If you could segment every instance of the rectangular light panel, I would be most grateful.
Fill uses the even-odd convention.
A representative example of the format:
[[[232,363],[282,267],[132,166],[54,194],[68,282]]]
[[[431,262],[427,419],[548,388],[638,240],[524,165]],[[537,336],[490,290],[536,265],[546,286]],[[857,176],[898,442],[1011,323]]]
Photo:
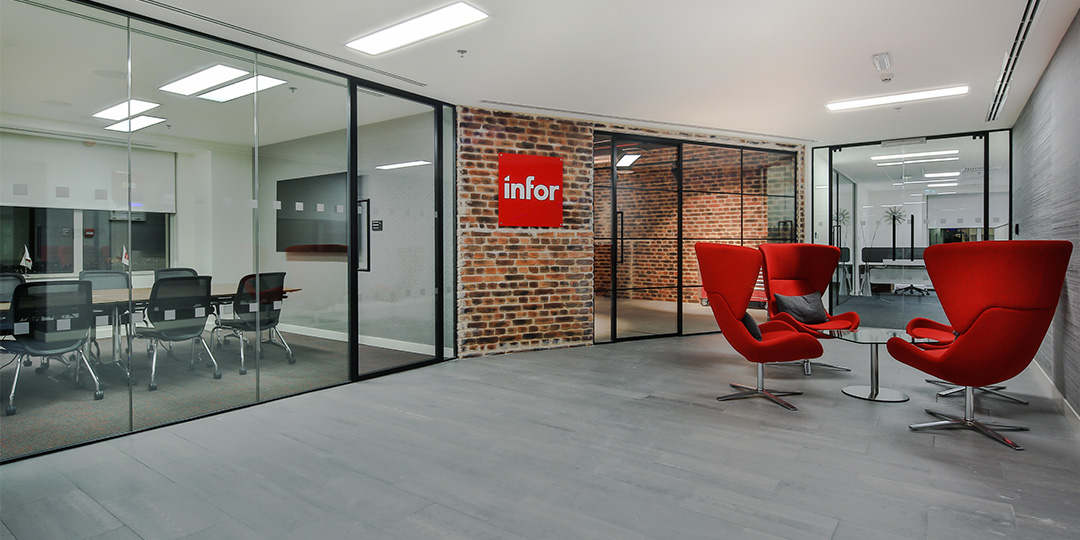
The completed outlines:
[[[219,64],[160,87],[159,90],[182,95],[189,96],[248,74],[246,71]]]
[[[959,154],[959,150],[952,150],[932,151],[913,153],[901,154],[883,155],[871,156],[871,160],[875,161],[886,160],[904,160],[914,158],[918,158],[953,155]]]
[[[161,104],[139,100],[132,99],[94,114],[93,117],[98,118],[117,121],[122,120],[157,107]]]
[[[285,83],[286,81],[262,75],[258,75],[198,96],[198,98],[205,99],[217,102],[225,102],[254,93],[278,86]]]
[[[953,187],[958,186],[958,182],[946,182],[944,183],[928,184],[925,186],[929,188],[948,187]]]
[[[936,98],[963,95],[968,93],[970,86],[965,85],[953,87],[892,95],[830,103],[825,105],[829,111],[849,110],[853,109],[931,99]]]
[[[960,157],[946,157],[942,158],[933,158],[913,160],[908,160],[896,162],[878,163],[875,165],[880,166],[890,166],[912,164],[935,162],[952,161],[958,161]]]
[[[422,160],[418,160],[416,161],[412,161],[378,166],[374,167],[379,170],[390,170],[431,164],[431,162]]]
[[[355,49],[370,55],[376,55],[460,28],[481,20],[488,18],[487,14],[463,2],[459,2],[381,30],[347,43],[347,47]]]
[[[959,177],[961,173],[959,172],[941,172],[939,173],[928,173],[924,174],[924,178],[938,178],[955,177]]]
[[[635,161],[641,157],[641,154],[627,154],[620,158],[616,165],[618,167],[630,167]]]
[[[166,121],[166,119],[152,116],[140,116],[127,120],[123,120],[112,125],[105,127],[104,129],[122,132],[132,132]]]

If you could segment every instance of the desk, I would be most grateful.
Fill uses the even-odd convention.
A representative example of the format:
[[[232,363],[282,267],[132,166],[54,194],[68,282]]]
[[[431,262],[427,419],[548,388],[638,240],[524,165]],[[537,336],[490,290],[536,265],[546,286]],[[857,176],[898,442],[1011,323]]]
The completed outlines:
[[[854,343],[869,344],[871,348],[870,355],[870,386],[858,385],[843,388],[843,393],[849,396],[870,401],[885,402],[903,402],[908,400],[909,396],[899,391],[887,388],[879,388],[879,345],[886,343],[891,337],[901,337],[907,340],[908,336],[904,330],[866,327],[861,327],[854,331],[842,330],[826,330],[828,334],[839,339]]]
[[[927,295],[932,287],[932,283],[925,268],[925,262],[921,259],[910,260],[906,259],[885,259],[880,263],[868,263],[867,268],[867,282],[887,283],[896,287],[894,294],[909,291]],[[877,270],[877,279],[872,279],[872,270]]]

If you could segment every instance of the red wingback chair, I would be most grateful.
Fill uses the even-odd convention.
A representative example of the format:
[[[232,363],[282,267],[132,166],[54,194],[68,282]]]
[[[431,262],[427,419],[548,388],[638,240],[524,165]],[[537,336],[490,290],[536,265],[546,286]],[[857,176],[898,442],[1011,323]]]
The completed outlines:
[[[747,247],[705,243],[695,245],[702,282],[715,318],[723,334],[734,349],[749,361],[757,364],[757,387],[731,383],[731,386],[741,392],[716,398],[721,401],[759,396],[764,397],[790,410],[798,410],[778,396],[798,395],[802,392],[782,392],[764,388],[764,363],[783,362],[820,357],[824,351],[821,344],[813,337],[798,331],[789,325],[779,321],[766,322],[757,327],[761,335],[760,341],[751,333],[752,319],[747,316],[747,310],[761,266],[761,254],[756,250]]]
[[[1057,307],[1073,244],[1066,241],[990,241],[937,245],[927,248],[924,254],[927,270],[948,319],[956,333],[953,343],[946,347],[924,348],[901,338],[891,338],[886,347],[894,359],[965,389],[965,410],[963,418],[925,410],[940,421],[908,426],[912,430],[967,427],[1018,450],[1023,448],[998,432],[1024,430],[1028,428],[979,421],[974,418],[974,389],[1008,380],[1024,370],[1039,349]]]
[[[950,326],[933,320],[919,317],[911,320],[906,326],[906,332],[914,338],[928,341],[915,342],[917,346],[924,349],[941,348],[949,346],[955,339],[955,330]],[[1016,397],[1002,392],[1007,387],[1003,385],[991,385],[982,387],[975,387],[976,390],[1002,398],[1020,404],[1027,405],[1028,401]],[[963,396],[964,387],[955,385],[943,380],[927,378],[926,382],[946,387],[946,389],[936,393],[940,397]]]
[[[818,338],[831,338],[822,331],[831,330],[853,330],[858,328],[860,320],[856,312],[847,312],[835,315],[827,314],[825,322],[810,324],[801,322],[788,313],[780,311],[775,295],[800,296],[815,293],[820,297],[829,285],[841,255],[841,250],[835,246],[815,244],[790,243],[786,244],[763,244],[759,246],[764,262],[764,282],[770,319],[784,322],[803,332]],[[802,359],[802,363],[806,376],[812,373],[811,365],[846,371],[850,368]]]

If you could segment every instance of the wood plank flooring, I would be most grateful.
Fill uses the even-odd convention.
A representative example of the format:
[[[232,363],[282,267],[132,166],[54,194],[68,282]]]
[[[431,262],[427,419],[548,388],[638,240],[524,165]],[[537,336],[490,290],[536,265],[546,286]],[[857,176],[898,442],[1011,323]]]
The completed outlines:
[[[1043,375],[1029,370],[1009,383],[1009,391],[1033,400],[1029,407],[982,397],[977,413],[994,420],[1031,426],[1014,436],[1027,450],[1018,453],[970,431],[910,433],[907,424],[930,420],[923,408],[962,413],[962,400],[936,397],[922,374],[883,356],[881,384],[910,394],[909,403],[873,403],[843,396],[842,386],[868,383],[868,346],[828,341],[824,361],[853,367],[853,373],[818,370],[810,378],[794,367],[766,367],[769,387],[805,392],[790,399],[800,410],[790,412],[762,399],[716,402],[730,382],[754,383],[754,366],[735,355],[721,335],[708,335],[459,360],[0,466],[0,538],[195,539],[229,538],[502,539],[965,539],[969,538],[1074,539],[1080,526],[1080,438],[1049,398]]]

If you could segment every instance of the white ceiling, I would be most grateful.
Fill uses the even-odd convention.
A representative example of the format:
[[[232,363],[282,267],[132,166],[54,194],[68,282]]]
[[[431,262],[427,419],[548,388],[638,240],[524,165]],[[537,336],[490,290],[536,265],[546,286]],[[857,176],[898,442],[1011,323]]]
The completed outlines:
[[[103,3],[451,103],[718,134],[749,134],[815,146],[1011,127],[1080,6],[1080,0],[1043,0],[1012,79],[1010,95],[996,122],[984,121],[1004,59],[1012,46],[1027,2],[1023,0],[820,0],[680,0],[664,2],[633,0],[468,0],[492,16],[470,27],[375,57],[347,49],[344,43],[377,29],[452,2],[448,0],[269,0],[170,0],[102,0]],[[957,85],[971,85],[970,95],[916,104],[832,113],[823,108],[826,102]],[[883,84],[870,58],[874,53],[891,53],[893,80]]]

